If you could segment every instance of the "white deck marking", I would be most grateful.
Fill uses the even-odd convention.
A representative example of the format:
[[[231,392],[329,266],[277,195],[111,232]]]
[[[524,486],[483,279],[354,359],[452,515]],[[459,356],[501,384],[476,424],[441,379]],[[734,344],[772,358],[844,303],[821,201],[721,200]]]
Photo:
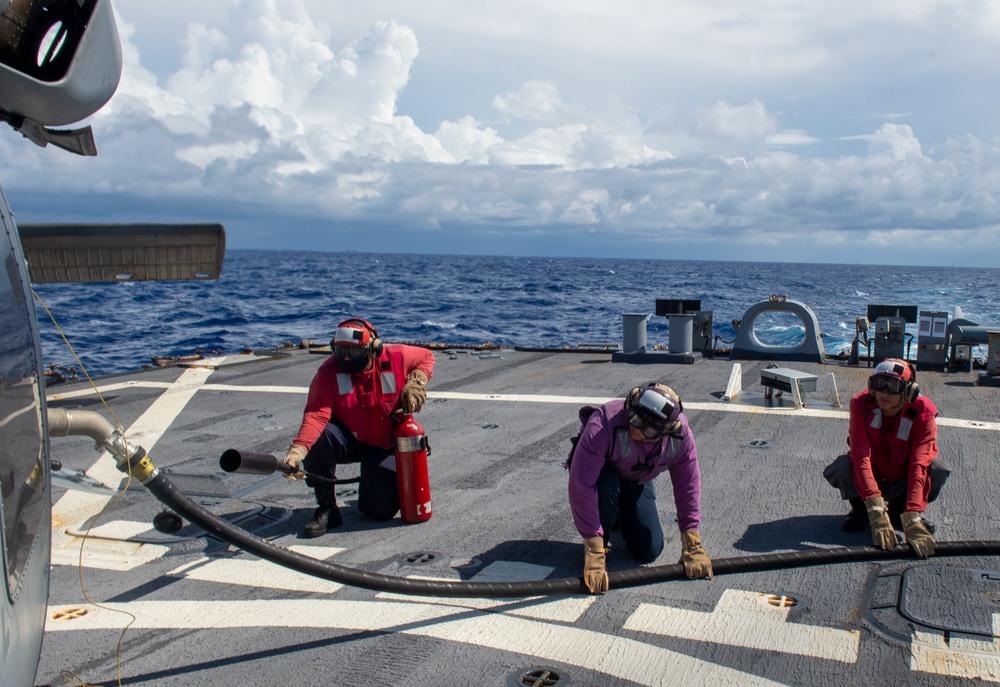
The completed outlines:
[[[423,636],[515,653],[591,670],[652,687],[699,684],[712,685],[777,685],[781,684],[750,674],[638,641],[569,626],[555,625],[495,612],[484,612],[431,604],[312,599],[240,601],[143,601],[103,605],[131,613],[136,619],[128,631],[176,629],[188,632],[195,629],[260,628],[307,628],[324,630],[383,631]],[[89,607],[86,615],[69,620],[52,620],[61,604],[51,604],[46,632],[71,631],[120,630],[132,619],[102,607]]]
[[[428,391],[428,399],[434,399],[578,405],[599,405],[615,399],[615,397],[596,397],[528,394],[501,394]],[[685,411],[693,410],[757,414],[764,413],[771,415],[790,415],[805,418],[821,418],[847,420],[849,416],[848,410],[835,410],[804,408],[764,408],[733,403],[719,402],[715,403],[685,402]],[[307,395],[308,387],[278,386],[247,386],[220,384],[203,384],[200,390],[213,391],[229,391],[245,393],[273,393]],[[937,417],[938,426],[991,431],[1000,431],[1000,422],[988,422],[955,418]],[[129,382],[99,387],[102,393],[132,386],[151,388],[168,388],[172,385],[164,383]],[[61,400],[93,395],[93,390],[81,390],[48,396],[48,400]]]
[[[142,543],[88,538],[85,543],[82,560],[80,556],[80,538],[72,538],[62,533],[57,544],[54,540],[51,555],[51,564],[67,566],[116,571],[129,571],[165,555],[170,551],[169,547]],[[55,530],[52,538],[57,539]]]
[[[992,641],[952,632],[947,640],[941,632],[916,631],[913,635],[910,648],[910,669],[914,671],[964,678],[976,678],[992,682],[1000,682],[1000,638],[994,637]],[[994,634],[1000,627],[1000,614],[993,613]]]
[[[201,558],[170,572],[166,575],[192,580],[230,585],[236,584],[257,588],[269,588],[320,594],[332,594],[343,588],[342,584],[304,574],[264,560],[254,558],[220,559]],[[295,546],[288,549],[319,560],[323,560],[345,549],[334,547],[317,547]]]
[[[857,630],[828,628],[787,621],[790,609],[762,605],[758,593],[732,589],[724,591],[716,607],[710,612],[694,611],[642,603],[624,624],[623,629],[730,646],[820,658],[848,663],[857,663],[861,633]]]
[[[152,448],[212,373],[211,369],[193,368],[184,371],[146,410],[126,431],[125,436],[130,444],[142,446],[150,456],[155,458]],[[66,525],[83,521],[101,512],[109,500],[107,496],[70,489],[66,491],[52,507],[53,529],[53,549],[62,548],[73,542],[77,547],[79,543],[65,532]],[[87,472],[89,476],[107,485],[117,486],[123,477],[110,453],[104,452]],[[155,552],[157,548],[151,547],[148,552]]]
[[[123,541],[149,531],[153,528],[150,522],[144,522],[120,520],[116,520],[107,523],[101,524],[91,528],[86,534],[88,537],[92,537],[96,539],[103,539]],[[81,537],[83,533],[73,530],[72,532]]]
[[[386,592],[381,592],[375,597],[380,599],[427,603],[482,610],[499,610],[509,614],[549,621],[571,623],[576,622],[598,597],[590,595],[576,595],[565,597],[530,597],[523,599],[460,598],[440,597],[427,597]],[[555,568],[516,561],[495,561],[473,576],[472,581],[531,581],[545,579]],[[455,583],[455,579],[429,577],[414,575],[407,579],[429,579]]]
[[[129,381],[118,383],[98,386],[98,390],[102,395],[108,392],[121,390],[128,388],[152,388],[167,389],[173,384],[169,382],[135,381]],[[96,395],[94,389],[90,387],[86,387],[72,391],[49,393],[46,397],[49,402],[93,396]]]
[[[457,598],[443,597],[424,597],[386,592],[379,592],[375,598],[391,601],[415,602],[417,598],[423,603],[469,609],[499,611],[507,614],[552,622],[575,623],[598,597],[594,596],[550,597],[528,597],[521,599]],[[411,576],[406,579],[429,579],[452,582],[456,580],[443,578],[430,578]]]

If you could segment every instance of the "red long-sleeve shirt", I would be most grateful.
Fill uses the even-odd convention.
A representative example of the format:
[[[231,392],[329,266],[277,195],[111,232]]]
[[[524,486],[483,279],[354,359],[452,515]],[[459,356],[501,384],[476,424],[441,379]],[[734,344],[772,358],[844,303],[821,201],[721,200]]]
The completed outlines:
[[[897,415],[891,418],[883,416],[869,391],[865,390],[854,397],[850,403],[850,418],[848,439],[854,483],[863,500],[881,496],[877,481],[895,482],[905,478],[907,482],[906,511],[922,512],[926,509],[930,486],[928,475],[929,467],[938,454],[936,417],[938,412],[932,401],[922,396],[905,405]]]
[[[391,434],[393,423],[390,414],[402,388],[400,383],[394,394],[384,394],[380,375],[389,371],[384,364],[392,364],[392,371],[404,381],[413,370],[420,369],[431,379],[434,363],[433,353],[428,349],[400,344],[385,346],[382,354],[368,370],[349,375],[353,395],[367,397],[360,411],[356,408],[349,416],[338,413],[334,398],[338,391],[338,375],[344,374],[337,359],[331,355],[318,369],[311,383],[300,429],[292,443],[311,448],[331,420],[342,422],[360,440],[371,445],[388,449],[392,448]],[[392,361],[401,358],[400,369],[396,369]]]

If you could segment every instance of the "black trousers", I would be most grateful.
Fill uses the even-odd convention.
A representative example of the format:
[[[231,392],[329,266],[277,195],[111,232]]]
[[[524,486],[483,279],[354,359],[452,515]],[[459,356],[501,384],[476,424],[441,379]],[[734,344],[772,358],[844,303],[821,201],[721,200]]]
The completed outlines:
[[[824,469],[823,476],[831,485],[839,490],[842,498],[846,500],[860,497],[854,482],[849,454],[842,454]],[[892,482],[877,480],[878,487],[891,511],[895,513],[905,507],[905,502],[907,494],[907,482],[906,478]],[[939,455],[931,464],[928,476],[930,483],[928,502],[933,502],[938,496],[951,472],[950,468]]]
[[[303,466],[306,472],[329,479],[335,479],[337,465],[343,464],[360,463],[360,477],[358,491],[358,508],[365,515],[373,519],[382,521],[392,519],[400,511],[394,454],[392,450],[372,446],[359,440],[341,423],[332,420],[326,427],[303,461]],[[324,484],[307,477],[306,484],[315,490],[319,504],[333,495],[334,486]]]
[[[597,480],[599,517],[606,536],[610,533],[615,524],[619,525],[626,547],[635,558],[643,562],[653,562],[664,549],[664,535],[657,511],[655,489],[652,481],[639,485],[620,477],[610,464],[606,463]]]

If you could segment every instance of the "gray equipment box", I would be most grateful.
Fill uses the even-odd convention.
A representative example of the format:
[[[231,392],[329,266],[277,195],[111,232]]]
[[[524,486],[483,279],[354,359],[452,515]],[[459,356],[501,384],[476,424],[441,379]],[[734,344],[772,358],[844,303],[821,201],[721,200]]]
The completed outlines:
[[[791,393],[793,389],[793,384],[797,383],[799,391],[803,393],[817,391],[817,375],[811,374],[788,368],[768,368],[761,370],[761,384],[765,387]]]

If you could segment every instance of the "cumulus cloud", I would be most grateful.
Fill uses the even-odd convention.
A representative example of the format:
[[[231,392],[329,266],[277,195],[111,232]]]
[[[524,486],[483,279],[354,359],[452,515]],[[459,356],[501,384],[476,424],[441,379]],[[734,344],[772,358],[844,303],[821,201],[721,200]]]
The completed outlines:
[[[434,21],[419,29],[389,16],[372,20],[347,37],[342,26],[324,23],[320,6],[308,0],[228,0],[188,20],[175,59],[168,67],[153,58],[142,7],[127,4],[118,11],[125,63],[121,86],[109,105],[93,118],[100,154],[96,160],[80,160],[27,146],[11,135],[0,137],[6,186],[41,193],[55,188],[67,198],[98,195],[117,207],[151,198],[167,209],[194,203],[222,214],[247,215],[237,207],[266,208],[266,217],[307,216],[331,228],[354,222],[415,232],[437,231],[446,250],[448,228],[483,237],[485,252],[502,252],[509,244],[502,237],[581,229],[580,237],[605,236],[647,247],[660,244],[740,257],[764,245],[783,252],[774,259],[826,259],[825,247],[846,252],[862,247],[962,231],[965,238],[987,235],[996,225],[1000,138],[959,131],[922,143],[910,102],[879,101],[885,114],[872,117],[869,102],[834,125],[825,116],[831,102],[848,109],[831,89],[815,91],[813,81],[835,81],[836,40],[848,26],[868,29],[889,17],[858,10],[825,37],[793,11],[783,15],[782,38],[762,42],[764,27],[752,18],[686,4],[682,23],[703,27],[706,45],[689,45],[704,63],[670,70],[637,61],[630,70],[601,77],[613,60],[611,41],[628,53],[651,37],[648,18],[624,33],[609,16],[601,33],[578,32],[592,41],[580,55],[556,31],[545,41],[521,39],[534,50],[548,49],[547,57],[523,66],[508,45],[490,45],[499,32],[523,33],[538,7],[503,23],[467,23],[462,30],[481,30],[481,41],[467,40],[449,63],[467,61],[464,81],[451,72],[432,85],[451,109],[436,119],[422,63],[438,65],[450,39]],[[237,222],[230,224],[230,246],[255,245]],[[713,60],[723,60],[743,77],[737,88]],[[754,51],[755,40],[770,46],[766,61]],[[910,20],[930,30],[934,18],[914,16]],[[698,69],[714,82],[685,78]],[[792,54],[809,56],[805,62],[785,63]],[[283,248],[296,236],[282,232]],[[736,44],[754,57],[734,54]],[[853,52],[845,68],[859,64]],[[389,3],[403,17],[407,8]]]
[[[565,107],[560,97],[556,85],[548,81],[527,81],[519,90],[498,95],[493,98],[493,104],[503,115],[515,118],[537,120],[543,122],[557,121]]]

